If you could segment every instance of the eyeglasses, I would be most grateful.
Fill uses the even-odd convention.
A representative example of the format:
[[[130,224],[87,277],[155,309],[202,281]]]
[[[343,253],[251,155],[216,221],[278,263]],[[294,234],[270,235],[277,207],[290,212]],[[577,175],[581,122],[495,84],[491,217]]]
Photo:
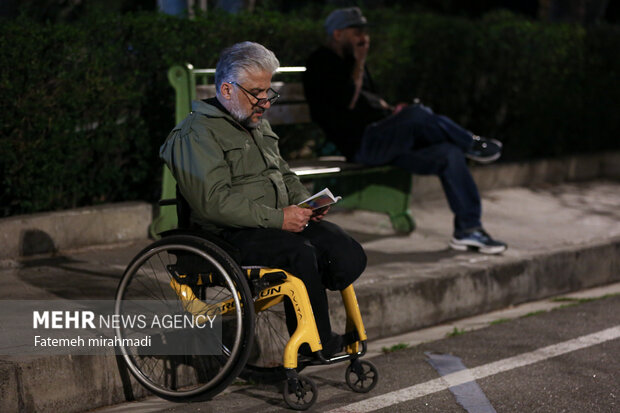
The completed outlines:
[[[237,86],[247,94],[253,97],[256,101],[252,106],[263,106],[267,104],[268,101],[271,104],[275,103],[280,96],[281,96],[278,92],[271,88],[267,89],[267,98],[260,98],[240,85],[240,84],[234,81],[232,81],[227,83],[233,84]]]

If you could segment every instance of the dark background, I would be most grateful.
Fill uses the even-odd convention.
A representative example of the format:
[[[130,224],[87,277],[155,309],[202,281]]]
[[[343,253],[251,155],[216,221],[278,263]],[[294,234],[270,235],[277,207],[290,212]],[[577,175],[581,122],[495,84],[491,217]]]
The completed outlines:
[[[501,139],[505,145],[503,162],[620,149],[617,133],[620,128],[619,106],[620,36],[617,1],[596,0],[486,1],[429,0],[405,1],[208,1],[206,10],[194,10],[192,19],[160,13],[156,1],[0,0],[0,180],[0,216],[5,216],[127,200],[155,201],[159,197],[161,168],[157,150],[174,124],[174,95],[166,74],[171,65],[191,62],[196,67],[214,67],[220,50],[232,43],[245,40],[259,41],[275,52],[284,66],[304,65],[306,57],[324,40],[322,22],[332,8],[358,4],[373,24],[369,65],[383,95],[391,102],[409,101],[416,96],[439,113],[444,113],[478,134]],[[284,157],[291,159],[314,151],[324,139],[317,127],[308,126],[279,129]]]

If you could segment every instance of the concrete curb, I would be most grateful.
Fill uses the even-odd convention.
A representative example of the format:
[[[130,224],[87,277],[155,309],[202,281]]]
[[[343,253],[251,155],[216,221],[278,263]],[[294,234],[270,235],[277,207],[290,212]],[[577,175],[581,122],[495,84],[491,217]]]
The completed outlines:
[[[152,220],[152,206],[144,202],[128,202],[124,203],[111,204],[54,212],[18,216],[0,219],[0,260],[40,254],[47,254],[65,250],[103,244],[109,244],[147,238],[149,225]]]
[[[413,281],[404,278],[399,282],[391,282],[385,287],[374,284],[361,285],[356,291],[369,336],[375,339],[501,308],[514,304],[619,281],[620,277],[620,238],[608,242],[561,249],[531,257],[512,258],[497,265],[474,263],[467,267],[444,268]],[[0,361],[0,411],[31,412],[77,412],[134,399],[150,394],[129,377],[128,372],[120,368],[114,356],[53,356],[49,357],[23,357]],[[338,294],[330,294],[330,307],[335,325],[344,325],[345,316]]]
[[[148,228],[153,218],[153,207],[145,202],[125,202],[61,211],[18,216],[0,219],[0,260],[13,259],[30,255],[54,253],[65,250],[148,238]],[[513,163],[502,163],[472,167],[472,172],[480,191],[510,187],[538,184],[554,184],[570,181],[582,181],[601,177],[616,178],[620,177],[620,152],[613,152]],[[443,197],[443,192],[436,176],[417,176],[413,178],[413,201]]]
[[[143,397],[150,394],[133,380],[128,386],[123,383],[129,383],[128,372],[120,369],[115,356],[83,356],[59,355],[43,357],[17,358],[11,361],[0,361],[0,411],[7,412],[79,412]]]
[[[620,152],[613,152],[584,155],[579,155],[553,159],[545,159],[523,162],[497,163],[486,165],[476,165],[470,168],[473,176],[480,191],[485,191],[511,187],[547,184],[557,184],[565,182],[584,181],[600,178],[620,178]],[[445,197],[438,178],[434,176],[427,176],[413,175],[413,201]]]
[[[570,245],[563,242],[542,252],[535,250],[509,250],[504,256],[485,261],[467,260],[433,262],[423,266],[387,261],[369,270],[367,277],[360,278],[356,291],[367,331],[372,340],[537,299],[620,281],[620,237],[615,232],[606,239]],[[130,400],[150,394],[134,381],[126,371],[119,367],[115,356],[75,356],[3,357],[0,361],[0,412],[77,412]],[[45,254],[90,246],[146,239],[153,209],[148,203],[124,203],[74,210],[0,219],[0,259],[13,259],[24,255]],[[500,164],[473,168],[474,176],[482,190],[494,189],[537,183],[559,183],[569,180],[584,180],[599,177],[620,177],[620,152],[518,164]],[[435,177],[416,182],[419,177],[414,177],[414,200],[443,196]],[[344,325],[344,316],[339,293],[329,294],[332,318],[336,327]],[[608,213],[609,209],[601,209],[600,213]]]
[[[404,274],[401,280],[392,280],[384,286],[376,282],[356,286],[356,292],[368,335],[376,339],[401,333],[518,304],[551,296],[620,281],[620,238],[608,241],[557,250],[526,258],[512,258],[493,265],[486,263],[474,263],[466,267],[461,265],[450,268],[443,267],[416,277],[415,274]],[[330,294],[330,307],[335,321],[343,326],[346,318],[338,297]]]

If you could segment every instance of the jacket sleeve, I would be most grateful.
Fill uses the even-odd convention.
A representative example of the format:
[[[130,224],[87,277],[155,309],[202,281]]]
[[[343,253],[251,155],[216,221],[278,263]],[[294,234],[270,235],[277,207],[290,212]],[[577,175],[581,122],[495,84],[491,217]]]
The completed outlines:
[[[280,170],[283,176],[283,179],[287,188],[289,199],[291,205],[299,203],[310,197],[311,194],[301,182],[299,178],[295,173],[290,170],[289,165],[281,157]]]
[[[274,149],[277,159],[277,165],[279,170],[282,175],[284,183],[285,184],[290,205],[298,204],[306,199],[310,196],[310,192],[306,188],[301,182],[298,176],[292,171],[287,163],[280,154],[279,147],[276,142]],[[264,133],[272,136],[277,137],[271,126],[267,121],[263,121],[262,126]]]
[[[224,152],[210,132],[206,129],[199,133],[194,130],[185,131],[181,128],[173,131],[160,150],[160,155],[169,167],[179,186],[180,191],[187,200],[198,221],[207,221],[219,226],[242,228],[244,227],[281,228],[283,221],[283,211],[257,203],[241,193],[232,191],[231,178],[229,167],[224,157]]]

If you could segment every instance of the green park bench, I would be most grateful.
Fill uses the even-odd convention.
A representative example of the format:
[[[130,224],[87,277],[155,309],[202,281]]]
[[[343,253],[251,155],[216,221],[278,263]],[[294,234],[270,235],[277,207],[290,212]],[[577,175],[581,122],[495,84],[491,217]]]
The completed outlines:
[[[402,233],[410,233],[415,227],[415,222],[411,214],[410,207],[412,180],[410,173],[390,166],[378,166],[372,167],[348,162],[342,157],[328,157],[311,160],[297,160],[289,162],[291,168],[309,188],[313,193],[326,187],[336,195],[342,196],[342,200],[338,203],[338,208],[364,210],[387,213],[395,230]],[[280,99],[265,113],[265,117],[273,125],[305,124],[311,122],[308,105],[305,100],[300,75],[305,71],[305,67],[281,67],[274,77],[273,88],[281,94]],[[215,69],[196,69],[190,64],[173,66],[169,69],[168,78],[176,93],[176,123],[181,122],[191,110],[191,100],[215,97],[215,88],[213,81]],[[152,236],[177,226],[175,205],[160,205],[159,213],[151,224],[150,231]],[[168,168],[164,167],[161,199],[175,198],[176,190],[176,183]],[[296,80],[286,82],[281,79],[286,77]]]

